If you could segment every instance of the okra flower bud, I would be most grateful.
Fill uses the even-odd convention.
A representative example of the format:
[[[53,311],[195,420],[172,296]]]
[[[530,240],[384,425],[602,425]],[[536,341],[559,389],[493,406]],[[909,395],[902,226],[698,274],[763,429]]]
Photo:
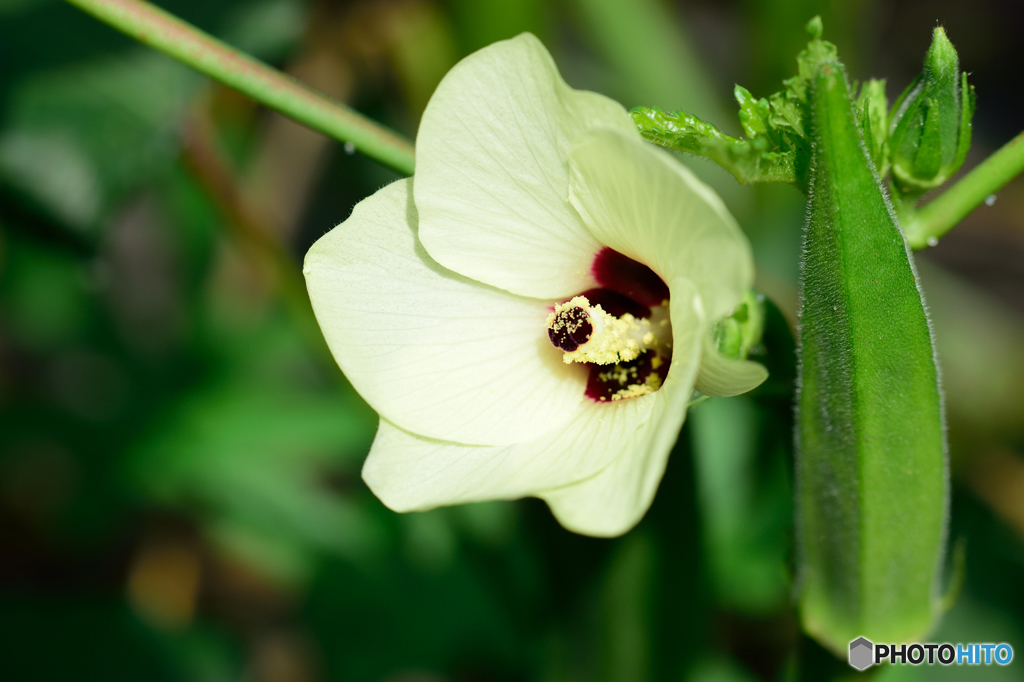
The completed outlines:
[[[923,71],[898,99],[891,114],[889,143],[894,183],[900,191],[910,194],[921,194],[942,184],[954,174],[962,164],[970,145],[971,125],[975,104],[973,89],[967,84],[967,74],[960,71],[957,52],[940,26],[934,30],[932,43],[927,53]]]

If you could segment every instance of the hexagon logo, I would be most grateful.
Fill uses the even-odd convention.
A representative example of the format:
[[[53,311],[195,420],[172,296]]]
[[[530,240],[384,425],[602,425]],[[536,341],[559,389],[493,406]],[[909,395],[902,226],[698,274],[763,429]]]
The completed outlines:
[[[873,643],[862,636],[851,642],[849,646],[849,664],[857,670],[862,671],[873,665]]]

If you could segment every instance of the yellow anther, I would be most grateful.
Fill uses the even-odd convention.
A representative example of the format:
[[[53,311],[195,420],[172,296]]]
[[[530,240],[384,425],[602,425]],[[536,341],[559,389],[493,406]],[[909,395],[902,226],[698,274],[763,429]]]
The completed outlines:
[[[660,346],[667,348],[671,345],[671,330],[668,323],[667,308],[655,308],[650,319],[637,318],[627,313],[619,317],[612,316],[599,305],[592,306],[586,296],[578,296],[565,303],[556,305],[554,311],[547,317],[547,326],[553,343],[564,350],[563,360],[567,365],[574,362],[607,365],[629,362],[648,350]],[[587,320],[592,329],[587,340],[573,349],[574,343],[561,343],[562,328],[569,313],[576,313],[576,310],[585,311]]]

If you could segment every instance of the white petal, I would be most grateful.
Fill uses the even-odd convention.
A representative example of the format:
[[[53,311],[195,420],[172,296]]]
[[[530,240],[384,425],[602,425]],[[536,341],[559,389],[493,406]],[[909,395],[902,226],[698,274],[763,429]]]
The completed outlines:
[[[519,297],[488,287],[449,272],[432,261],[416,240],[410,180],[400,180],[358,204],[349,219],[316,242],[307,255],[304,270],[313,308],[334,357],[356,389],[382,416],[404,428],[431,437],[466,443],[501,445],[528,439],[568,422],[582,401],[586,378],[583,368],[566,366],[547,339],[545,323],[549,302]]]
[[[649,508],[684,420],[688,402],[691,398],[706,324],[700,299],[691,283],[685,280],[676,280],[670,285],[673,334],[673,359],[665,384],[654,396],[663,396],[650,419],[611,445],[620,449],[620,454],[603,470],[591,478],[572,485],[542,492],[538,496],[545,500],[560,523],[568,529],[581,534],[605,537],[620,536],[637,524]]]
[[[570,423],[533,439],[507,446],[475,446],[430,439],[405,431],[383,420],[363,469],[363,478],[377,496],[394,511],[410,511],[483,500],[520,498],[550,487],[563,485],[592,476],[610,463],[638,424],[648,422],[663,397],[655,394],[605,405],[591,402],[580,409]]]
[[[600,242],[648,266],[667,282],[684,276],[697,286],[709,320],[714,321],[730,313],[753,282],[753,260],[749,242],[716,194],[669,154],[641,141],[636,136],[607,131],[591,131],[573,150],[571,156],[570,200],[577,209],[589,229]]]
[[[665,459],[678,435],[692,391],[704,323],[692,285],[682,282],[672,288],[672,324],[681,330],[675,340],[673,360],[664,387],[650,395],[608,403],[588,403],[568,425],[532,440],[505,447],[476,447],[430,440],[408,433],[383,420],[363,470],[363,479],[385,504],[396,511],[411,511],[467,502],[535,495],[545,498],[565,526],[577,532],[594,535],[614,535],[627,531],[647,510],[664,466]]]
[[[700,368],[696,381],[695,389],[706,395],[717,397],[730,397],[753,390],[767,379],[768,371],[764,366],[756,362],[731,358],[721,354],[715,347],[710,335],[706,335],[704,340]]]
[[[590,270],[594,256],[601,248],[567,200],[569,151],[583,132],[596,126],[618,128],[639,138],[624,108],[606,96],[568,88],[550,56],[536,37],[524,34],[492,45],[465,58],[444,77],[427,106],[418,131],[415,199],[420,218],[420,239],[432,257],[450,270],[518,294],[552,299],[569,297],[594,286]]]

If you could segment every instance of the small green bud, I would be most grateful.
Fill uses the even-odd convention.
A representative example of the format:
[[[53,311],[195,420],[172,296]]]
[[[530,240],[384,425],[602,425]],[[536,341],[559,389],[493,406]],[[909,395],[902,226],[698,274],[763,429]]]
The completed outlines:
[[[942,184],[960,168],[970,145],[971,125],[975,103],[973,89],[967,83],[967,74],[960,72],[957,52],[941,27],[934,29],[932,44],[927,53],[922,73],[908,87],[894,105],[890,120],[889,144],[893,178],[898,189],[905,193],[921,194]]]
[[[820,15],[816,15],[805,25],[805,29],[812,40],[819,40],[823,32],[823,23]]]

